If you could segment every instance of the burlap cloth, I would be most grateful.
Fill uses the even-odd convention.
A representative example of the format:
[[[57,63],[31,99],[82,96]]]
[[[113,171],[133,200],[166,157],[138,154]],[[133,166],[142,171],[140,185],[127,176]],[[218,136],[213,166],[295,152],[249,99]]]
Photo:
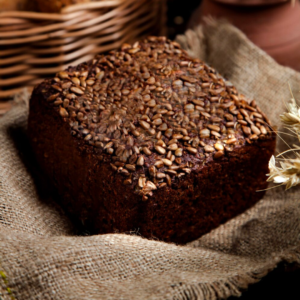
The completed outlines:
[[[300,263],[300,208],[299,189],[295,188],[287,192],[280,188],[268,191],[265,197],[256,206],[196,241],[186,246],[178,246],[157,241],[151,241],[134,235],[112,234],[93,236],[78,236],[70,223],[58,206],[54,204],[55,193],[44,184],[43,177],[36,166],[26,138],[26,124],[28,109],[26,105],[18,105],[0,120],[0,294],[2,299],[106,299],[216,299],[240,295],[240,291],[261,278],[277,266],[279,262]],[[235,84],[239,90],[250,97],[254,97],[271,119],[274,124],[278,124],[278,116],[284,109],[284,102],[290,99],[288,81],[297,96],[300,85],[300,74],[278,65],[262,51],[249,42],[241,32],[225,23],[210,22],[205,28],[198,28],[195,32],[190,31],[177,39],[194,56],[202,58]]]

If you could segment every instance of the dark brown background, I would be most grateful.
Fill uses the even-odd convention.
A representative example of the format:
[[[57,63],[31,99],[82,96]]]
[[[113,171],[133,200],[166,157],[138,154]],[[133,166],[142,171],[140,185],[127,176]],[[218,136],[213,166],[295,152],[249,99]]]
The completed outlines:
[[[171,39],[172,39],[177,35],[175,34],[183,33],[185,30],[190,17],[193,11],[200,5],[201,1],[202,0],[168,0],[167,22],[168,30],[168,34]]]

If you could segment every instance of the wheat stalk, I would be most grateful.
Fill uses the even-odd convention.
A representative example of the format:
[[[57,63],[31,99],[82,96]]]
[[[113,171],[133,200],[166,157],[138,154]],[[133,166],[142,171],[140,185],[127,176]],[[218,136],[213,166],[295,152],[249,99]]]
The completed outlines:
[[[275,183],[286,186],[286,190],[292,187],[300,184],[300,146],[296,145],[292,146],[295,147],[283,152],[276,156],[272,156],[269,162],[269,167],[270,173],[266,175],[270,177],[266,180],[270,182],[272,181]],[[297,104],[295,99],[292,93],[291,102],[287,104],[287,112],[283,113],[280,117],[281,121],[298,139],[300,142],[300,108]],[[284,154],[293,152],[295,158],[287,158],[283,156]]]

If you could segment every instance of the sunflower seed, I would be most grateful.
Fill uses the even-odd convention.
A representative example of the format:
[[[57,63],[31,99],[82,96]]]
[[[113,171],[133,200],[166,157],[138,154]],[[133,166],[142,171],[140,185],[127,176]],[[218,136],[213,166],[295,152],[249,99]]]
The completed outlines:
[[[219,151],[223,151],[224,150],[224,146],[219,142],[214,144],[215,149]]]
[[[249,137],[251,141],[252,140],[257,140],[258,138],[259,137],[255,134],[253,134]]]
[[[197,152],[198,152],[196,148],[191,147],[187,147],[186,150],[193,154],[197,154]]]
[[[178,145],[175,143],[174,143],[168,146],[169,151],[170,150],[174,151],[178,149]]]
[[[169,166],[173,165],[172,164],[172,161],[168,159],[162,158],[161,161],[162,161],[164,165]]]
[[[80,81],[77,77],[73,77],[71,80],[74,84],[79,86],[80,85]]]
[[[69,115],[66,109],[62,107],[59,108],[59,113],[63,118],[67,118]]]
[[[182,168],[182,172],[183,171],[188,174],[192,173],[191,172],[191,169],[189,168]]]
[[[151,155],[152,152],[151,152],[149,148],[145,147],[142,148],[142,149],[144,153],[148,156]]]
[[[47,100],[49,102],[53,101],[61,94],[58,93],[56,94],[54,94],[48,97]]]
[[[161,160],[157,161],[153,164],[158,168],[158,169],[163,167],[164,166],[164,162]]]
[[[193,104],[191,104],[191,103],[186,105],[185,104],[184,109],[186,113],[194,111],[195,108]]]
[[[262,134],[266,135],[267,133],[267,131],[265,127],[264,126],[260,126],[260,130]]]
[[[58,77],[60,77],[62,79],[68,79],[69,78],[69,74],[67,72],[63,71],[62,71],[58,73]]]
[[[164,183],[160,183],[158,187],[158,188],[162,188],[167,186],[167,183],[163,182]]]
[[[102,79],[104,76],[104,71],[100,71],[100,72],[96,74],[95,78],[101,80],[102,80]]]
[[[210,146],[211,145],[207,145],[204,147],[204,151],[210,153],[210,152],[214,152],[215,151],[214,147]]]
[[[166,131],[168,128],[166,123],[161,124],[158,128],[158,130],[162,131]]]
[[[183,138],[183,135],[179,134],[173,134],[172,137],[174,139],[178,139],[178,140]]]
[[[150,124],[144,121],[140,120],[139,123],[140,124],[142,128],[147,129],[151,128],[150,127]]]
[[[165,178],[166,176],[166,174],[161,172],[159,172],[156,174],[156,178],[161,179]]]
[[[113,148],[107,148],[107,150],[106,150],[108,154],[111,154],[109,155],[113,154],[114,150]]]
[[[151,166],[150,168],[149,166],[149,172],[150,176],[155,177],[156,177],[157,170],[156,170],[155,166]]]
[[[144,186],[144,188],[151,190],[156,190],[157,188],[155,184],[151,181],[148,180]]]
[[[152,99],[152,100],[149,101],[145,104],[148,105],[150,107],[155,107],[156,105],[156,101]]]
[[[110,163],[111,166],[114,171],[117,171],[117,166],[113,165],[115,164]]]
[[[249,124],[245,121],[243,120],[238,120],[238,124],[239,122],[240,124],[245,126]]]
[[[171,150],[170,152],[169,150],[166,156],[167,159],[171,160],[172,154]]]
[[[92,135],[90,134],[89,134],[83,139],[86,141],[88,141],[92,139]]]
[[[136,164],[139,166],[143,166],[144,164],[144,157],[143,156],[139,156],[139,157]]]
[[[75,93],[81,95],[85,93],[79,88],[75,87],[71,87],[70,90]]]
[[[214,158],[217,159],[223,156],[224,156],[224,152],[222,151],[218,151],[214,154]]]
[[[177,172],[176,171],[171,169],[168,169],[164,171],[171,175],[176,176],[177,174]]]
[[[160,154],[164,155],[166,152],[166,150],[162,147],[158,145],[157,145],[154,147],[156,151]]]
[[[172,85],[174,87],[181,87],[183,84],[184,83],[180,80],[178,79],[174,81],[173,80]]]
[[[162,124],[162,119],[160,118],[155,119],[152,123],[152,124],[157,126]]]
[[[95,82],[95,81],[91,79],[87,79],[89,80],[86,80],[86,84],[89,86],[92,86]]]
[[[226,143],[226,144],[231,145],[229,144],[233,144],[238,140],[236,138],[231,138],[227,140]]]
[[[130,164],[126,164],[125,167],[127,169],[130,171],[134,172],[136,169],[135,165]]]
[[[108,142],[104,148],[104,149],[111,148],[113,146],[113,142]]]
[[[251,133],[251,129],[247,126],[242,126],[243,131],[246,135],[250,135]]]
[[[167,174],[166,173],[166,177],[167,185],[170,186],[172,185],[171,177]]]
[[[139,177],[138,181],[138,185],[141,189],[142,188],[144,187],[146,182],[146,178],[142,177]]]
[[[251,130],[254,134],[259,135],[261,134],[261,132],[258,127],[254,126],[256,125],[251,125]]]
[[[208,129],[204,129],[200,130],[200,137],[203,138],[209,138],[210,136],[210,130]]]
[[[146,82],[149,84],[154,84],[155,83],[155,79],[152,75]]]
[[[220,127],[216,125],[208,125],[208,128],[214,131],[220,132],[218,131],[220,131]]]

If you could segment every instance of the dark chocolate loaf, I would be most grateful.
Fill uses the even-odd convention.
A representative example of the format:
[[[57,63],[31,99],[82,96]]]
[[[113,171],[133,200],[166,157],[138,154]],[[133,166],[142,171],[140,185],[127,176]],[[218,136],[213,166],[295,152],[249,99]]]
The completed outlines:
[[[275,149],[275,137],[267,118],[254,101],[249,102],[214,70],[199,60],[190,58],[176,43],[162,38],[151,37],[132,46],[125,44],[121,50],[98,56],[93,60],[59,73],[54,79],[45,81],[35,88],[31,97],[28,129],[33,149],[40,165],[61,196],[60,202],[71,217],[79,221],[92,233],[137,232],[146,237],[179,243],[185,243],[195,239],[252,206],[265,194],[258,191],[267,187],[268,161]]]

